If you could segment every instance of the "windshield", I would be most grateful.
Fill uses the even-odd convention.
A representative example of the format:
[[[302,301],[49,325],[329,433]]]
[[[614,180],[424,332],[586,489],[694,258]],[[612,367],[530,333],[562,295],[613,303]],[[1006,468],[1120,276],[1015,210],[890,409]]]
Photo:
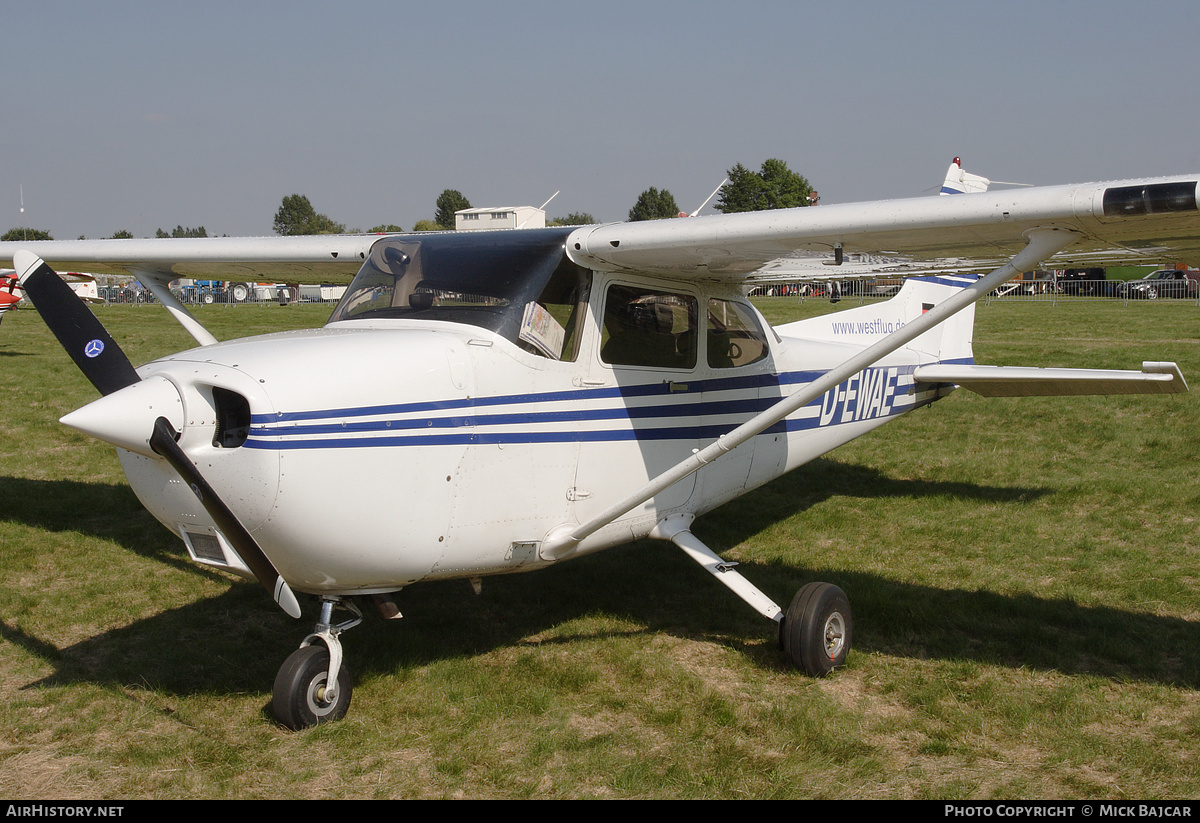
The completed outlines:
[[[580,298],[586,300],[587,272],[567,260],[563,243],[574,227],[543,229],[406,235],[378,241],[328,321],[389,318],[435,320],[469,324],[485,328],[544,356],[570,360]]]

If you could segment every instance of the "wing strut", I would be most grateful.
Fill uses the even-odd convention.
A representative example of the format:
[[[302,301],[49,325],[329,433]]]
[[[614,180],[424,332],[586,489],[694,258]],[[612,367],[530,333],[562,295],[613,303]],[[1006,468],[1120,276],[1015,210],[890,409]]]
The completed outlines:
[[[155,272],[134,268],[130,271],[148,288],[168,311],[202,347],[219,342],[182,304],[170,290],[169,285],[157,277]]]
[[[539,554],[545,560],[558,560],[572,554],[584,539],[680,480],[697,471],[806,405],[843,381],[896,350],[974,302],[1014,276],[1033,269],[1042,261],[1075,242],[1081,236],[1065,229],[1041,228],[1026,232],[1027,245],[1008,262],[940,303],[917,319],[865,349],[807,385],[804,389],[782,400],[716,440],[585,523],[577,525],[563,524],[551,530],[540,544]]]

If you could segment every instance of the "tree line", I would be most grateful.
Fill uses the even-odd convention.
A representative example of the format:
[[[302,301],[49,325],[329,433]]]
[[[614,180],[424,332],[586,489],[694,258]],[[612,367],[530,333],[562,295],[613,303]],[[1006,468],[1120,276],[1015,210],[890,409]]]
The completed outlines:
[[[47,231],[21,227],[11,229],[0,237],[0,241],[52,240],[53,238]],[[156,230],[156,238],[181,237],[191,238],[196,237],[204,238],[209,236],[205,228],[201,226],[194,228],[178,225],[172,231],[168,232],[160,228]],[[126,230],[118,230],[107,239],[134,239],[133,234]],[[87,239],[83,236],[79,236],[80,240]]]
[[[773,158],[765,161],[759,171],[753,171],[739,163],[727,171],[728,181],[721,187],[715,209],[723,213],[745,212],[806,206],[815,201],[815,194],[807,178],[789,169],[784,161]],[[307,197],[300,193],[284,196],[274,218],[273,231],[282,236],[347,233],[345,225],[317,212]],[[650,187],[640,194],[628,214],[629,222],[686,216],[669,190]],[[473,207],[459,190],[445,189],[436,200],[433,218],[418,220],[412,231],[454,230],[455,212]],[[548,226],[586,225],[598,222],[589,212],[574,212],[547,220]],[[12,228],[0,240],[53,240],[48,232],[29,228]],[[169,232],[159,228],[155,237],[208,237],[204,226],[192,228],[179,225]],[[368,233],[395,233],[404,231],[398,224],[384,223],[368,229]],[[124,229],[112,234],[113,239],[132,238],[132,234]],[[350,233],[362,233],[357,228]]]

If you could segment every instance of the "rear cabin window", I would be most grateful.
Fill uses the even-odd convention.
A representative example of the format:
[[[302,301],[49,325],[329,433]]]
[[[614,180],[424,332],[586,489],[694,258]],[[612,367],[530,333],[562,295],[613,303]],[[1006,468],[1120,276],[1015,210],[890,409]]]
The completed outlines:
[[[707,331],[707,363],[712,368],[733,368],[749,365],[765,358],[769,354],[766,337],[753,312],[748,306],[737,302],[713,298],[708,300]]]

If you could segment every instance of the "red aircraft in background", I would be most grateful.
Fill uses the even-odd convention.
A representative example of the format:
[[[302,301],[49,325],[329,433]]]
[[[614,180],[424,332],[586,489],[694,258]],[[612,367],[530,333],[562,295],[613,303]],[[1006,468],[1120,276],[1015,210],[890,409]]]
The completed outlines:
[[[23,298],[23,292],[20,288],[16,274],[10,270],[5,270],[0,275],[0,320],[2,320],[5,313],[19,304]]]

